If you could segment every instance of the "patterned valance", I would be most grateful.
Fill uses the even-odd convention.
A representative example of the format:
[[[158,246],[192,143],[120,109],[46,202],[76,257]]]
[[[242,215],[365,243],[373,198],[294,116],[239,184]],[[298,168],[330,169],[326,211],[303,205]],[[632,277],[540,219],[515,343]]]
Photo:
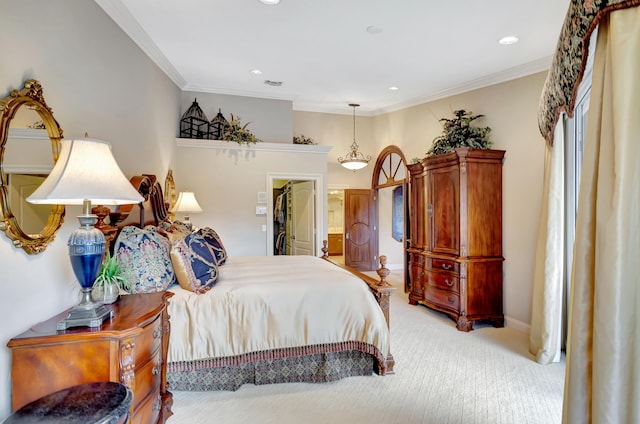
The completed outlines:
[[[561,32],[552,64],[541,96],[538,113],[538,119],[540,131],[549,144],[553,146],[553,139],[554,129],[558,118],[563,111],[572,116],[577,89],[582,79],[588,54],[589,38],[601,19],[613,10],[623,9],[640,5],[640,0],[571,0],[567,14]]]

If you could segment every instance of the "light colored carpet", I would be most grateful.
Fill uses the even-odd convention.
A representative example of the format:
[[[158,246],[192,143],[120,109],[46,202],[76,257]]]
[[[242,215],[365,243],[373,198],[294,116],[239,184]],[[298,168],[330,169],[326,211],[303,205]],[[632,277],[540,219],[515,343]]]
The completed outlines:
[[[423,306],[410,306],[394,271],[389,279],[398,289],[391,298],[391,349],[396,361],[395,374],[386,376],[353,377],[330,383],[318,384],[293,383],[263,386],[245,385],[235,392],[174,392],[173,417],[169,418],[168,424],[245,423],[369,423],[410,424],[414,423],[437,424],[548,424],[561,422],[565,363],[539,366],[528,352],[528,335],[512,329],[478,325],[474,331],[467,333],[457,331],[452,320]]]

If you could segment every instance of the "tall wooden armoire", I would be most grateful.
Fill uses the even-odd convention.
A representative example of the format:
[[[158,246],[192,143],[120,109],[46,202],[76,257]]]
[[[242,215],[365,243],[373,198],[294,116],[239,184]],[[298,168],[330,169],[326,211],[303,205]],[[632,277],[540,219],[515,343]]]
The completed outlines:
[[[409,296],[409,304],[419,303],[447,314],[455,320],[459,331],[471,331],[475,321],[488,321],[498,328],[504,325],[503,305],[502,252],[502,164],[505,151],[484,149],[458,148],[454,152],[425,158],[421,162],[410,165],[411,237],[408,250],[410,261],[411,289]]]

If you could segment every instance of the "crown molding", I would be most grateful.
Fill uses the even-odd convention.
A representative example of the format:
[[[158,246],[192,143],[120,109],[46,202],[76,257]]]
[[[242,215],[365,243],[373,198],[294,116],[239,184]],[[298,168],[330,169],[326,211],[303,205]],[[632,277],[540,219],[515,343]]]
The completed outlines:
[[[547,70],[551,67],[553,56],[547,56],[528,63],[517,66],[473,80],[472,80],[426,96],[422,96],[384,108],[377,109],[371,113],[371,116],[375,116],[404,109],[426,103],[438,100],[460,94],[523,77]]]
[[[186,86],[186,81],[164,55],[141,26],[137,22],[123,3],[119,0],[94,0],[104,11],[129,37],[133,42],[137,44],[154,63],[180,88]]]

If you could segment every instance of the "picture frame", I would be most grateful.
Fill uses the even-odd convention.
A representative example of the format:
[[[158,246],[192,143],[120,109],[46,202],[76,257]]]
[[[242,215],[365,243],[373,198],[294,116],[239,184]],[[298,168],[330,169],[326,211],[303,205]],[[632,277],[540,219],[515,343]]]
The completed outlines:
[[[399,242],[402,242],[404,237],[404,202],[403,187],[401,185],[393,189],[392,198],[392,238]]]

